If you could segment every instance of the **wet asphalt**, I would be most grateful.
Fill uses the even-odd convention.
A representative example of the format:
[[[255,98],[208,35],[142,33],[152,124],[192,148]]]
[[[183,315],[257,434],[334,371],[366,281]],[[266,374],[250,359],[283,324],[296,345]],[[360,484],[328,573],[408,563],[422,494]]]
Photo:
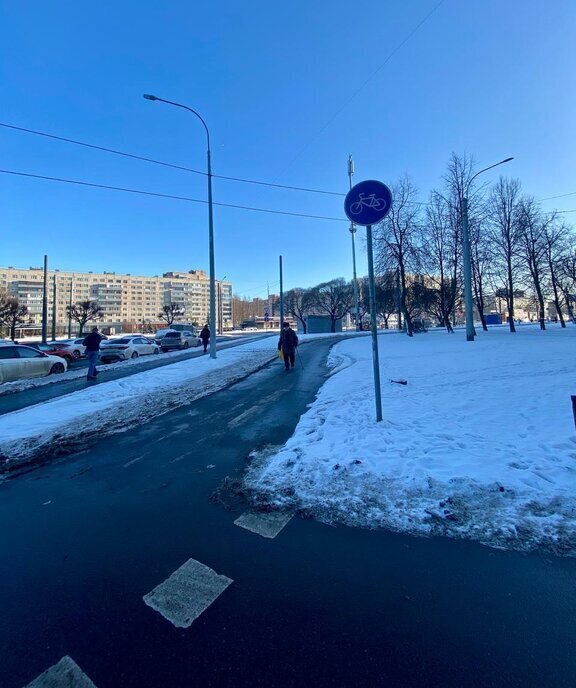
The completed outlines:
[[[325,340],[301,346],[302,366],[287,374],[277,362],[235,385],[120,435],[106,438],[82,452],[0,482],[0,685],[4,688],[20,688],[65,655],[70,655],[99,688],[173,688],[245,686],[370,686],[434,688],[477,687],[562,688],[576,685],[576,561],[543,555],[499,551],[471,543],[439,538],[415,538],[387,532],[332,527],[296,516],[274,540],[265,539],[232,524],[246,507],[236,489],[251,451],[284,443],[326,377],[325,359],[330,343]],[[191,557],[235,581],[188,629],[175,628],[141,599]]]

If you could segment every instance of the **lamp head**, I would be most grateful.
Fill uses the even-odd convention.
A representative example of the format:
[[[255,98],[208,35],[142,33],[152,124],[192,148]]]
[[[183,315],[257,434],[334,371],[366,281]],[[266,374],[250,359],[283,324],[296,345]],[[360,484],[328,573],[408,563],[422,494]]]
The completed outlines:
[[[514,160],[514,157],[509,157],[502,161],[502,163],[506,163],[510,161]]]
[[[158,100],[158,98],[156,96],[148,94],[143,94],[144,99],[150,100],[153,101]]]

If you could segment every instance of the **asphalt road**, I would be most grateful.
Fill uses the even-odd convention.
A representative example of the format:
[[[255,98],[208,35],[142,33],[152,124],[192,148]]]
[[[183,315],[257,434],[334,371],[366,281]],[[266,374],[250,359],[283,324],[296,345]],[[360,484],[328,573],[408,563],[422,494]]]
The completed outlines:
[[[85,377],[73,379],[60,379],[56,376],[52,376],[50,383],[19,392],[0,394],[0,415],[8,413],[86,388],[87,382]],[[125,367],[108,368],[106,364],[98,363],[98,369],[100,373],[98,381],[103,382],[119,379],[138,373],[172,364],[180,361],[205,355],[201,346],[177,357],[163,354],[140,357],[136,366],[133,362]],[[217,338],[217,350],[233,347],[270,336],[266,335],[246,336],[242,335],[236,338],[230,337]],[[71,370],[76,370],[88,367],[88,362],[85,358],[72,363]]]
[[[382,686],[388,688],[562,688],[576,685],[576,561],[506,552],[446,539],[417,539],[387,532],[334,528],[295,516],[276,539],[268,540],[232,524],[246,507],[234,489],[251,450],[286,441],[327,373],[323,364],[329,344],[325,339],[302,347],[303,368],[286,373],[277,362],[242,382],[121,435],[105,439],[88,450],[0,483],[0,686],[19,688],[69,654],[99,688],[287,687]],[[141,599],[191,557],[235,581],[188,629],[176,628]]]

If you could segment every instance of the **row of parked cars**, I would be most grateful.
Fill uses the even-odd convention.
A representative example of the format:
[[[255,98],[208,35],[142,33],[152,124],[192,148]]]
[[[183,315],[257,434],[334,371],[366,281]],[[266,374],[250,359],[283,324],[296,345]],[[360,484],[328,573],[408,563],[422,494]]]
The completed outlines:
[[[43,344],[39,343],[19,344],[9,340],[0,340],[0,383],[46,375],[64,373],[72,362],[85,356],[84,337],[80,337]],[[200,345],[201,341],[193,331],[176,331],[169,329],[159,330],[152,339],[141,335],[131,335],[114,339],[105,338],[100,347],[100,360],[105,363],[138,358],[143,355],[158,354],[162,351],[178,350]]]

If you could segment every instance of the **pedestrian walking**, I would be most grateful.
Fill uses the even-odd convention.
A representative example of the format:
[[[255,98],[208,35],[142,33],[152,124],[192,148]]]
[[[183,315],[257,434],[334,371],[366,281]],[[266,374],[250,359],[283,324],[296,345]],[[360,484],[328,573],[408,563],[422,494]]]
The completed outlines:
[[[207,323],[203,328],[200,333],[200,338],[202,342],[203,346],[203,352],[206,353],[210,338],[211,334],[211,333]]]
[[[89,336],[88,334],[83,341],[83,345],[86,349],[85,350],[86,356],[89,362],[89,366],[87,376],[87,380],[94,380],[99,372],[96,368],[96,365],[99,357],[100,343],[104,337],[99,332],[98,327],[94,326]]]
[[[278,344],[278,350],[282,352],[286,372],[291,368],[294,368],[296,347],[298,346],[298,337],[295,331],[290,326],[289,322],[284,322],[282,328]]]

